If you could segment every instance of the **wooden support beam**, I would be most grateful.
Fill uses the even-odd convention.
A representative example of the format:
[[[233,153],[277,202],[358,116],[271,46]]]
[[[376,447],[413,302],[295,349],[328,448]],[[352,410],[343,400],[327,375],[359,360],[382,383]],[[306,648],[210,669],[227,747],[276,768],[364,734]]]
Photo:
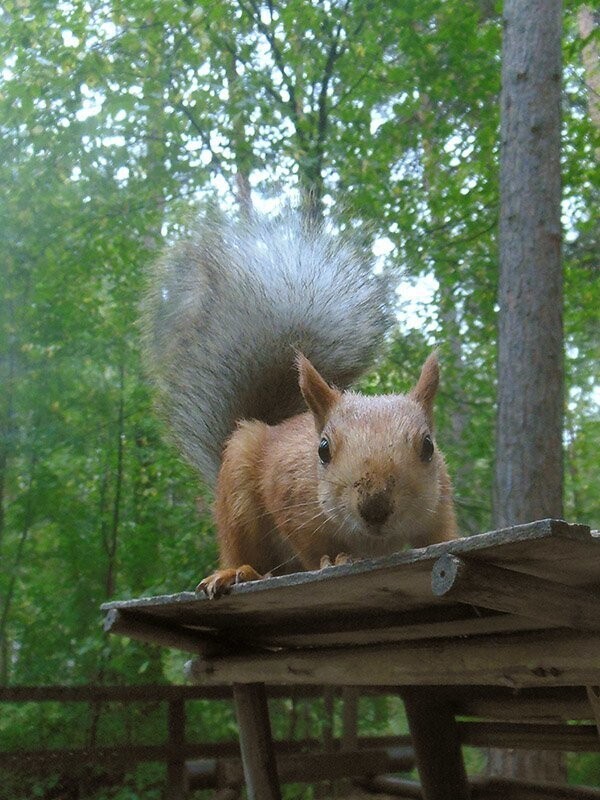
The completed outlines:
[[[578,629],[600,630],[600,598],[599,593],[559,584],[555,582],[474,560],[469,560],[447,553],[435,561],[432,571],[432,591],[435,596],[484,608],[541,620],[551,625],[562,626]]]
[[[0,751],[0,768],[22,774],[27,768],[49,770],[59,765],[65,768],[76,768],[88,764],[112,764],[126,767],[143,762],[167,762],[172,752],[168,743],[158,745],[137,745],[125,744],[109,747],[58,748],[38,750],[20,749],[10,751]],[[186,742],[182,750],[186,761],[193,759],[228,759],[240,757],[240,748],[237,740],[212,742]],[[384,736],[358,737],[356,750],[406,749],[410,747],[410,736]],[[276,754],[297,753],[318,750],[322,744],[316,737],[298,740],[279,740],[274,743]]]
[[[577,787],[572,787],[548,783],[536,784],[521,781],[498,779],[475,779],[471,785],[471,800],[549,800],[600,800],[600,789]],[[420,784],[414,781],[383,775],[358,782],[366,789],[407,799],[423,800],[423,795]]]
[[[343,704],[342,715],[342,748],[345,750],[352,750],[356,749],[358,737],[358,706],[360,694],[357,687],[344,687],[342,691]]]
[[[167,764],[167,777],[166,800],[185,800],[187,792],[186,787],[186,777],[184,747],[185,743],[185,701],[181,698],[170,700],[168,704],[168,742],[170,754]]]
[[[141,619],[133,613],[113,608],[107,612],[104,623],[104,630],[109,633],[118,633],[146,643],[185,651],[196,654],[206,652],[206,642],[200,636],[172,626],[162,626],[158,623],[146,621]]]
[[[324,749],[330,751],[335,748],[336,744],[334,736],[335,695],[334,687],[330,686],[323,687],[323,694],[324,710],[322,718],[322,736]]]
[[[389,625],[382,628],[370,626],[368,620],[362,621],[366,627],[356,630],[310,633],[278,633],[276,637],[277,646],[289,647],[295,649],[307,646],[312,648],[319,647],[361,646],[374,643],[414,641],[424,639],[479,635],[524,631],[533,631],[549,627],[545,622],[531,618],[508,615],[474,614],[465,619],[447,619],[443,621],[423,623],[412,621],[404,625]]]
[[[236,683],[233,687],[233,691],[239,730],[240,746],[249,800],[281,800],[275,753],[271,733],[266,691],[264,683],[244,684]]]
[[[530,689],[523,689],[516,691],[502,687],[474,687],[456,687],[442,690],[458,716],[485,718],[489,720],[535,722],[569,721],[574,720],[589,721],[593,720],[593,713],[584,687],[550,687]]]
[[[309,650],[298,652],[250,653],[211,659],[198,659],[192,662],[188,674],[191,680],[204,685],[267,680],[272,684],[316,684],[347,685],[448,686],[490,685],[513,687],[597,685],[600,681],[600,635],[560,630],[451,640],[443,639],[409,643]]]
[[[458,723],[459,736],[462,744],[483,747],[494,747],[516,749],[548,750],[574,752],[600,752],[600,740],[594,725],[538,724],[529,724],[518,722],[502,722],[468,721]]]
[[[600,736],[600,686],[587,686],[586,689],[588,698],[596,723],[599,736]]]
[[[414,767],[415,759],[413,751],[411,747],[405,751],[384,749],[378,750],[328,752],[307,754],[284,755],[277,758],[278,770],[281,782],[310,782],[348,778],[368,774],[410,770]]]
[[[0,687],[0,701],[13,703],[55,701],[64,702],[152,702],[169,700],[181,697],[187,700],[201,699],[214,700],[232,700],[232,686],[207,686],[152,684],[130,685],[100,685],[94,684],[76,686],[48,685],[27,686],[27,685]],[[290,697],[293,691],[294,697],[309,698],[322,697],[323,689],[322,685],[311,685],[307,684],[299,687],[267,686],[268,697]],[[378,687],[372,690],[378,694],[385,693],[386,689],[391,693],[396,693],[396,687]],[[342,689],[338,689],[336,696],[341,696]],[[362,689],[362,693],[368,693],[369,689]]]
[[[470,794],[461,748],[458,730],[454,716],[449,707],[443,703],[433,690],[409,690],[402,693],[420,779],[424,800],[469,800]]]
[[[550,783],[532,783],[524,781],[494,778],[473,781],[472,800],[549,800],[600,800],[600,790],[589,787],[573,787]]]
[[[381,748],[349,751],[277,753],[277,772],[281,783],[301,783],[357,777],[373,774],[410,771],[414,766],[415,760],[412,748]],[[239,759],[229,759],[221,760],[209,759],[187,763],[188,783],[190,790],[216,787],[218,782],[220,786],[240,786],[244,779],[243,767]]]

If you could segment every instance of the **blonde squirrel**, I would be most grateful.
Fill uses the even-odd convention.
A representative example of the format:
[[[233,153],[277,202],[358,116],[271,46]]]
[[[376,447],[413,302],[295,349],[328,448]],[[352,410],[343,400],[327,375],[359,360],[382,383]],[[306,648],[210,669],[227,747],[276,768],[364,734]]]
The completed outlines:
[[[255,219],[236,223],[215,219],[202,221],[191,238],[168,250],[160,261],[144,306],[145,350],[179,447],[209,483],[216,480],[215,511],[221,568],[201,582],[197,588],[213,598],[227,591],[232,584],[361,558],[389,554],[408,546],[421,546],[457,536],[449,475],[433,435],[433,403],[440,379],[436,354],[428,356],[415,387],[406,395],[365,396],[344,389],[371,365],[392,320],[389,281],[374,274],[370,260],[351,238],[333,234],[289,213],[276,220]]]

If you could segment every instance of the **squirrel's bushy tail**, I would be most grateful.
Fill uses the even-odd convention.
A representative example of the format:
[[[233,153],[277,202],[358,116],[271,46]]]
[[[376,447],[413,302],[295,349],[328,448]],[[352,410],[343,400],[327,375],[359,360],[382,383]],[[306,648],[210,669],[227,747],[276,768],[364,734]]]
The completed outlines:
[[[239,419],[258,419],[273,424],[305,409],[294,365],[295,349],[304,353],[327,380],[343,389],[371,365],[392,318],[389,286],[384,278],[373,275],[371,260],[352,241],[319,228],[307,228],[300,218],[290,213],[277,220],[256,219],[241,224],[206,220],[200,224],[192,237],[168,250],[159,263],[143,307],[143,322],[146,356],[180,449],[210,483],[216,478],[224,443]]]

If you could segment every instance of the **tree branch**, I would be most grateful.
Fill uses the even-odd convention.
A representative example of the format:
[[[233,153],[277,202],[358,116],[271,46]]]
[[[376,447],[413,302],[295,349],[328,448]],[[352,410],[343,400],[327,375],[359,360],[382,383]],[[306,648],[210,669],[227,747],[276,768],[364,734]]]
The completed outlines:
[[[192,126],[199,135],[203,145],[208,149],[211,154],[212,159],[215,163],[218,169],[225,175],[225,171],[223,161],[219,155],[214,151],[210,143],[210,138],[200,124],[196,119],[189,108],[181,101],[174,106],[177,108],[187,117]]]
[[[274,61],[282,76],[290,98],[287,104],[279,95],[278,102],[288,106],[292,120],[294,123],[299,140],[304,144],[304,135],[298,124],[298,107],[295,87],[287,72],[285,62],[274,35],[267,25],[262,20],[260,14],[260,8],[255,0],[249,0],[251,8],[250,10],[242,0],[238,0],[238,4],[242,10],[256,25],[268,42]]]

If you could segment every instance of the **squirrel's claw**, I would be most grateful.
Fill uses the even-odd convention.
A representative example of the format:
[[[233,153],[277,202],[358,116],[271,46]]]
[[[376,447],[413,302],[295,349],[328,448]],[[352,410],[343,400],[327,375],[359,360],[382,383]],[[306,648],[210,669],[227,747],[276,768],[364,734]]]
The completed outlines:
[[[195,590],[196,593],[204,593],[210,599],[214,599],[229,591],[230,587],[235,583],[235,570],[222,570],[214,573],[203,579],[197,586]]]
[[[329,555],[322,555],[320,562],[320,569],[324,569],[328,567],[348,564],[352,564],[354,560],[352,557],[345,553],[338,553],[335,558],[333,563]]]
[[[237,568],[230,568],[216,571],[201,581],[197,586],[195,590],[196,593],[204,592],[209,599],[215,599],[229,592],[231,588],[234,584],[258,580],[264,577],[258,573],[249,565],[244,565]]]

